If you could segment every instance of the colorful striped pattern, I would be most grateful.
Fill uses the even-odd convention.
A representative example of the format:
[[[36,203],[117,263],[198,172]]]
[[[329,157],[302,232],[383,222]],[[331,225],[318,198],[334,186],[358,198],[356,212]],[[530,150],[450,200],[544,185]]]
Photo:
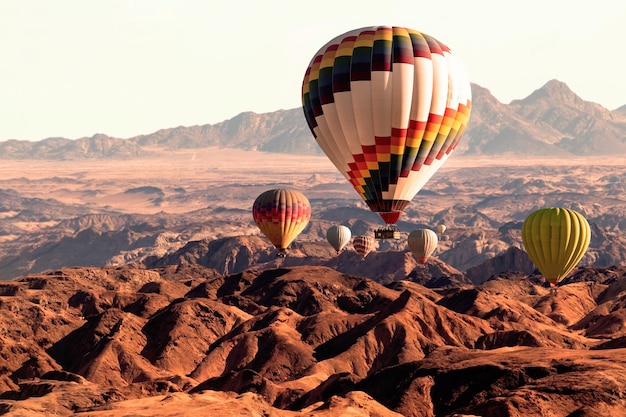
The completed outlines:
[[[367,236],[355,236],[352,243],[354,249],[361,257],[363,259],[374,249],[375,241],[373,237]]]
[[[337,168],[350,182],[372,211],[379,212],[387,223],[394,223],[406,206],[455,149],[467,125],[471,107],[471,88],[466,74],[459,62],[446,46],[430,36],[408,28],[380,26],[351,31],[332,40],[317,52],[307,68],[302,85],[302,102],[306,120],[318,144]]]
[[[544,208],[531,213],[525,220],[522,226],[522,238],[525,249],[532,261],[552,287],[566,277],[582,258],[588,248],[591,237],[590,227],[586,219],[579,213],[571,209],[559,208]]]
[[[302,232],[309,222],[311,215],[311,207],[307,198],[301,193],[295,190],[281,189],[273,189],[260,194],[254,202],[252,212],[254,220],[261,231],[280,252],[284,252],[296,237]]]
[[[418,229],[410,232],[407,239],[407,244],[419,264],[425,264],[436,248],[438,244],[438,238],[435,232],[429,229]]]

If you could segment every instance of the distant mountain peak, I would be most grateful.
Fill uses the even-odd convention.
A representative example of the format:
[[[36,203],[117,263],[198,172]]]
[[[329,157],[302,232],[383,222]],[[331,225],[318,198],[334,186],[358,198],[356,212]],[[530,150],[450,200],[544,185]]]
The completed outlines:
[[[556,105],[567,103],[583,103],[583,100],[572,91],[567,84],[556,79],[552,79],[524,99],[511,101],[511,104],[521,102],[542,101],[546,100]]]

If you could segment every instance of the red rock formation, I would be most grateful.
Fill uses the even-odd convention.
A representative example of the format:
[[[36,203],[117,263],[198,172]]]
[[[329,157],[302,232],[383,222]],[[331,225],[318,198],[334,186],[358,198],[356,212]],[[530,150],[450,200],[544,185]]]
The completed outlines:
[[[155,416],[176,413],[244,413],[256,412],[279,416],[381,415],[428,416],[474,415],[526,416],[531,415],[621,415],[626,412],[626,370],[624,333],[626,267],[582,268],[565,284],[552,291],[520,273],[504,273],[477,286],[460,283],[440,288],[427,288],[415,282],[394,280],[386,286],[369,279],[340,272],[325,266],[300,266],[251,269],[224,277],[205,267],[193,264],[149,270],[125,268],[69,268],[0,284],[0,411],[4,413],[53,412],[58,415],[119,416],[147,409]]]

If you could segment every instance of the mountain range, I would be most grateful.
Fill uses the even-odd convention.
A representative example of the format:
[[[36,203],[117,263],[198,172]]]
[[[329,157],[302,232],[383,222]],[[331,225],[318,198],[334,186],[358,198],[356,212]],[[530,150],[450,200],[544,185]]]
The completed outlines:
[[[563,82],[551,80],[524,99],[515,100],[508,104],[501,103],[485,88],[472,83],[472,111],[469,124],[462,141],[457,149],[460,155],[541,155],[557,157],[569,156],[618,155],[626,154],[626,105],[614,110],[609,110],[598,104],[582,100]],[[322,155],[310,132],[300,107],[261,114],[245,112],[220,123],[162,129],[153,133],[124,139],[99,134],[74,140],[54,137],[35,142],[16,140],[0,141],[0,159],[39,159],[62,160],[91,159],[116,159],[148,156],[157,149],[185,149],[209,147],[234,148],[304,155]]]

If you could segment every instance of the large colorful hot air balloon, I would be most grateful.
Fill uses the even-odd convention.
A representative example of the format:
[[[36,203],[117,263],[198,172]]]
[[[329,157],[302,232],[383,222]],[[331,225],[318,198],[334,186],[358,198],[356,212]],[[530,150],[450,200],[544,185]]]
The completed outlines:
[[[522,240],[527,253],[535,265],[550,284],[554,286],[564,278],[580,261],[589,246],[591,235],[590,227],[586,219],[579,213],[571,209],[559,208],[544,208],[531,213],[525,220],[522,226]]]
[[[285,256],[286,249],[308,224],[311,214],[311,207],[307,198],[301,193],[295,190],[281,189],[274,189],[261,193],[254,202],[252,211],[254,220],[259,228],[278,250],[277,256]]]
[[[328,241],[331,245],[338,253],[350,242],[351,236],[351,232],[349,228],[343,225],[333,225],[327,230],[326,235]]]
[[[455,149],[467,125],[471,108],[471,89],[469,80],[459,61],[448,47],[431,36],[403,27],[376,26],[353,30],[337,37],[326,44],[315,54],[306,70],[302,87],[303,111],[309,127],[319,145],[336,167],[349,181],[372,211],[377,212],[387,225],[394,225],[407,205]]]
[[[375,241],[372,237],[368,236],[355,236],[352,243],[354,249],[361,257],[363,259],[374,249]]]
[[[420,264],[425,264],[436,248],[438,243],[438,239],[436,233],[429,229],[418,229],[410,232],[407,241],[408,246],[414,256]]]

